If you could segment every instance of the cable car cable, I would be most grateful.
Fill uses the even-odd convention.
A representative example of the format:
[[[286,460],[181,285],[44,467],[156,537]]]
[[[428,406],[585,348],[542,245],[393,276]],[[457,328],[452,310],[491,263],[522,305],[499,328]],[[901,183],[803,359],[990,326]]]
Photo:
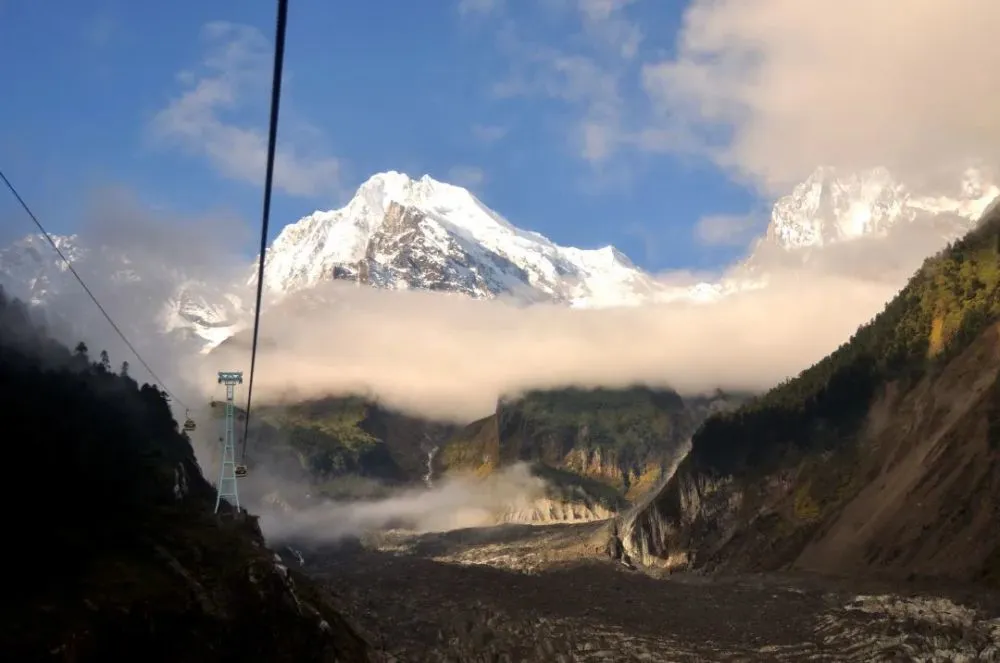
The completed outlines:
[[[141,356],[80,276],[68,258],[58,246],[50,234],[44,227],[4,173],[0,169],[0,178],[11,192],[15,198],[56,252],[113,329],[132,352],[154,380],[159,383],[163,391],[174,401],[186,408],[186,405],[169,390],[164,382]]]
[[[251,363],[249,372],[243,438],[240,452],[242,463],[246,463],[246,452],[250,418],[257,348],[265,262],[270,211],[281,88],[288,0],[278,0],[278,4],[269,126],[268,145],[264,191],[255,312],[251,350]]]

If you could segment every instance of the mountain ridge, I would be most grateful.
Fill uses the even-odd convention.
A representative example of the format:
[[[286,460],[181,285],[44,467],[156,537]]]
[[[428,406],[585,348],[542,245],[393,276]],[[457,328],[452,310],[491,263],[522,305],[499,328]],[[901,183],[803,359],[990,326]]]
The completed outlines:
[[[738,291],[766,286],[770,265],[801,266],[834,249],[849,251],[858,238],[877,238],[919,227],[928,235],[924,243],[934,250],[974,226],[974,217],[1000,190],[977,171],[965,172],[956,198],[916,196],[883,169],[843,175],[822,167],[788,195],[776,201],[767,232],[753,244],[746,259],[717,280],[670,286],[642,269],[613,245],[591,250],[560,246],[535,231],[519,229],[464,188],[438,181],[427,175],[415,179],[393,170],[371,176],[342,209],[315,212],[285,226],[269,247],[265,268],[265,289],[271,302],[333,279],[379,288],[438,290],[480,299],[503,298],[525,305],[545,302],[575,307],[601,308],[673,301],[712,302]],[[237,278],[215,282],[182,273],[165,258],[136,260],[108,246],[91,247],[78,235],[53,238],[76,266],[104,287],[100,300],[123,298],[129,287],[145,288],[147,332],[165,333],[204,353],[249,325],[257,260]],[[26,301],[43,306],[75,295],[77,286],[40,236],[30,235],[0,250],[0,282]],[[916,257],[909,256],[900,268],[907,273]]]

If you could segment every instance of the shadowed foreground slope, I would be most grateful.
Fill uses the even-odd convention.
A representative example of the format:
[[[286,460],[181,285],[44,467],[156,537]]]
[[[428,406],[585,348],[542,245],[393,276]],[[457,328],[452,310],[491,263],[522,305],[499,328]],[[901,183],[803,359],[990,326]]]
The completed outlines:
[[[214,493],[197,468],[189,441],[179,433],[162,392],[112,372],[105,355],[100,363],[91,363],[82,344],[73,354],[44,335],[21,302],[8,300],[0,290],[0,401],[3,405],[6,471],[2,489],[9,543],[17,545],[19,560],[7,573],[0,647],[6,660],[98,661],[113,660],[176,661],[369,661],[369,648],[312,582],[285,567],[265,545],[254,518],[229,512],[222,520],[213,515]]]
[[[692,451],[656,498],[624,519],[619,529],[625,552],[646,563],[737,570],[797,568],[841,575],[933,576],[1000,583],[1000,352],[1000,210],[993,209],[974,232],[928,261],[884,311],[832,354],[798,376],[736,410],[710,418],[693,437]]]

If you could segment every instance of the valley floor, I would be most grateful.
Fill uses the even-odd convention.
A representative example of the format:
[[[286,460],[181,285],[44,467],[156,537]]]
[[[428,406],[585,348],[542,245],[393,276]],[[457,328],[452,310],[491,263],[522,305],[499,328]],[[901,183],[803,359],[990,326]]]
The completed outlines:
[[[594,661],[1000,661],[1000,597],[982,591],[934,588],[896,587],[894,594],[875,583],[857,584],[803,576],[766,575],[714,578],[683,574],[661,579],[601,558],[600,524],[510,526],[417,536],[393,533],[359,544],[302,551],[305,571],[326,581],[387,660],[423,662],[444,661]]]

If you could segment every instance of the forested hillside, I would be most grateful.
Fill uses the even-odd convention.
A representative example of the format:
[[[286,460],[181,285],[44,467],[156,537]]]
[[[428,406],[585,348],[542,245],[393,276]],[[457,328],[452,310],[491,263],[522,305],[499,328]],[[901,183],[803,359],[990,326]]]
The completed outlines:
[[[710,417],[694,436],[692,451],[656,500],[635,512],[621,528],[626,549],[651,563],[737,568],[797,567],[830,572],[949,576],[1000,581],[1000,433],[1000,326],[1000,210],[994,208],[969,235],[928,260],[885,310],[821,362],[734,411]]]
[[[0,646],[7,660],[99,661],[114,660],[175,661],[369,661],[369,647],[339,615],[325,594],[266,549],[254,517],[227,509],[221,517],[213,513],[215,493],[199,472],[189,441],[179,432],[163,392],[151,385],[139,385],[129,377],[125,361],[116,372],[104,352],[95,363],[82,343],[72,352],[47,337],[27,306],[0,293],[0,390],[6,446],[6,477],[2,487],[8,526],[7,553],[16,552],[16,562],[8,568]]]
[[[695,436],[691,457],[698,467],[726,472],[743,467],[764,469],[792,448],[806,451],[838,448],[845,437],[855,432],[877,390],[892,380],[910,384],[932,371],[940,370],[1000,316],[1000,212],[996,211],[974,231],[933,258],[929,258],[905,288],[879,314],[829,356],[792,379],[730,413],[710,418]]]

